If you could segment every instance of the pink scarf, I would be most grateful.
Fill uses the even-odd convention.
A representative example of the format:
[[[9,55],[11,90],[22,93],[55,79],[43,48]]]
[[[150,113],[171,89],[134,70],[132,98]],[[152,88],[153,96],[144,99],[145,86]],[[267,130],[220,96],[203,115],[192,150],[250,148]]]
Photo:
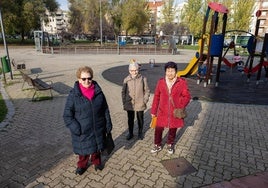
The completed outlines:
[[[93,98],[94,94],[94,90],[95,88],[94,84],[90,84],[92,85],[88,88],[83,87],[82,84],[79,83],[79,86],[81,90],[83,96],[84,96],[90,100]]]

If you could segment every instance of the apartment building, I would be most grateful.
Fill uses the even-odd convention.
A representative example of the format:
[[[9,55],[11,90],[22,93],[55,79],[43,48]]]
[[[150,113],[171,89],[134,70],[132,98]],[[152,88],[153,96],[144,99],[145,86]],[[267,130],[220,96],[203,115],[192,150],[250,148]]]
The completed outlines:
[[[256,33],[255,32],[255,28],[257,19],[261,19],[260,20],[260,24],[258,32],[258,36],[264,37],[265,33],[268,33],[268,0],[257,0],[255,5],[255,9],[252,16],[252,20],[250,28],[252,34]],[[261,12],[261,13],[260,17],[257,18],[256,13],[259,9]]]
[[[68,19],[69,21],[68,15],[68,11],[63,11],[65,10],[58,9],[56,13],[54,14],[52,14],[48,11],[46,11],[46,14],[48,18],[48,22],[46,24],[45,21],[42,21],[41,28],[42,26],[42,31],[47,32],[50,34],[55,35],[59,34],[60,33],[65,31],[66,33],[68,30]]]
[[[159,29],[159,24],[156,24],[160,22],[161,16],[161,9],[164,3],[163,1],[151,1],[153,2],[148,2],[148,7],[150,11],[149,27],[148,29],[150,34],[151,34],[155,35]]]

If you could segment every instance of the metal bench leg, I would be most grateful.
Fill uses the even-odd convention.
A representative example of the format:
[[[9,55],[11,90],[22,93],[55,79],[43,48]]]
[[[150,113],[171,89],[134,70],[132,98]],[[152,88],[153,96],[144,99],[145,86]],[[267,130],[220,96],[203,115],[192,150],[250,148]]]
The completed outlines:
[[[53,99],[52,89],[50,89],[51,99]]]
[[[37,91],[35,89],[35,91],[32,97],[32,101],[34,101],[34,97],[35,97]]]
[[[23,90],[24,88],[25,81],[24,81],[21,89]]]

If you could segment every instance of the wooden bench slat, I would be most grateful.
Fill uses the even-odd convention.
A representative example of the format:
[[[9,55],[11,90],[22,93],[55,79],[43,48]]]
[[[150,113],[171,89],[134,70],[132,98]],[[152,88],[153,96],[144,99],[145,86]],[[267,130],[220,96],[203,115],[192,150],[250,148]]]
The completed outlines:
[[[32,101],[34,101],[34,98],[37,91],[41,91],[50,90],[51,98],[53,98],[52,91],[51,92],[52,88],[52,83],[50,80],[51,84],[49,84],[46,82],[45,82],[39,78],[32,79],[29,75],[26,74],[22,71],[20,71],[21,74],[24,81],[22,88],[23,89],[24,84],[27,82],[29,86],[33,86],[33,87],[35,90],[34,95],[33,93]]]
[[[33,80],[34,86],[37,87],[39,87],[37,88],[41,90],[48,89],[52,89],[52,86],[38,78],[34,79]]]

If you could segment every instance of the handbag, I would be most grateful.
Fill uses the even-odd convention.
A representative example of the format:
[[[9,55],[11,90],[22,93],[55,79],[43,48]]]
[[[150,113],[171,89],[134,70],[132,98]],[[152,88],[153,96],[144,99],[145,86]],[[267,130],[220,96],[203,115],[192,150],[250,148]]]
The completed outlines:
[[[187,117],[187,113],[185,108],[175,108],[175,106],[172,98],[170,97],[171,102],[174,107],[173,116],[176,118],[183,119]]]
[[[104,148],[102,152],[102,154],[107,156],[111,154],[115,147],[114,141],[112,137],[112,134],[110,133],[106,134],[105,133],[104,142]]]
[[[187,113],[185,109],[185,108],[180,109],[182,108],[175,108],[173,112],[173,114],[175,118],[179,118],[182,119],[187,117]]]
[[[152,117],[150,125],[150,128],[154,129],[156,126],[157,121],[157,117],[155,116],[153,117]]]

